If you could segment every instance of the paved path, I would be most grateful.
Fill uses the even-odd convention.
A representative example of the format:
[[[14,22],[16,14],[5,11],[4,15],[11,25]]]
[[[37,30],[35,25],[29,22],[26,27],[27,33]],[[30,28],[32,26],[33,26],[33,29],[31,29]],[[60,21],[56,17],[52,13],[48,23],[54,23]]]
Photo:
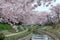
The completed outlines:
[[[30,40],[32,36],[32,34],[30,34],[22,38],[18,39],[19,40]]]
[[[28,29],[26,28],[27,29],[21,32],[9,34],[10,35],[5,35],[5,37],[10,37],[11,36],[18,35],[23,33],[28,32]]]

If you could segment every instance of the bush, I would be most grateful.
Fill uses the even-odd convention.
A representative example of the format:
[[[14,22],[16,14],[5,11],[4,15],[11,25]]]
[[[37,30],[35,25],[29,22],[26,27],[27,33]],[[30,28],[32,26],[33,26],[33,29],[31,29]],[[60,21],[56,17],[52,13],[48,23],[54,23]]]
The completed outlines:
[[[56,24],[53,25],[53,29],[59,29],[60,27],[60,23]]]
[[[0,33],[0,40],[4,40],[5,39],[5,35],[2,33]]]

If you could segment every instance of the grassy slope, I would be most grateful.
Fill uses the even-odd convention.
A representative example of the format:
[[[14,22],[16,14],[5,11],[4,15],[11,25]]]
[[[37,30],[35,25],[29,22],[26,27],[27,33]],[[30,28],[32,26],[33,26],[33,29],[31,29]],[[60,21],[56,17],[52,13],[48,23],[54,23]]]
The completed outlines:
[[[60,38],[60,24],[55,25],[55,28],[52,27],[54,26],[46,26],[41,28],[41,29],[46,30],[52,33],[56,34],[56,36]]]
[[[13,30],[11,25],[3,23],[0,23],[0,31],[7,30],[11,32],[15,32],[15,30]]]

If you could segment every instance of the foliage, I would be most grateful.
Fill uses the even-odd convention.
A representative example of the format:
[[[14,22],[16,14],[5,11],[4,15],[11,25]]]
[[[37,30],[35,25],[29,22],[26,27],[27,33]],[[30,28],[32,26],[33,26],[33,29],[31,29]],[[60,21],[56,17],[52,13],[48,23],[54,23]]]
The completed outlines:
[[[59,29],[60,27],[60,23],[53,25],[53,29]]]
[[[4,40],[5,39],[5,35],[2,33],[0,33],[0,40]]]
[[[25,28],[21,25],[17,27],[19,31],[22,31],[26,29],[26,26]]]

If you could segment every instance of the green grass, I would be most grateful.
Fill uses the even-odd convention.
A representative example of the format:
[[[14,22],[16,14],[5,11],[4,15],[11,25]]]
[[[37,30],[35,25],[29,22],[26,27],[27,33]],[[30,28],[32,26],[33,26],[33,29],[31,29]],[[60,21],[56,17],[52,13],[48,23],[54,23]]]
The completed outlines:
[[[13,32],[11,31],[15,32],[12,27],[11,25],[3,23],[0,23],[0,31],[7,30]]]
[[[52,29],[52,26],[44,26],[40,28],[43,29],[47,29],[45,30]]]
[[[0,30],[9,30],[13,28],[8,24],[0,23]]]

